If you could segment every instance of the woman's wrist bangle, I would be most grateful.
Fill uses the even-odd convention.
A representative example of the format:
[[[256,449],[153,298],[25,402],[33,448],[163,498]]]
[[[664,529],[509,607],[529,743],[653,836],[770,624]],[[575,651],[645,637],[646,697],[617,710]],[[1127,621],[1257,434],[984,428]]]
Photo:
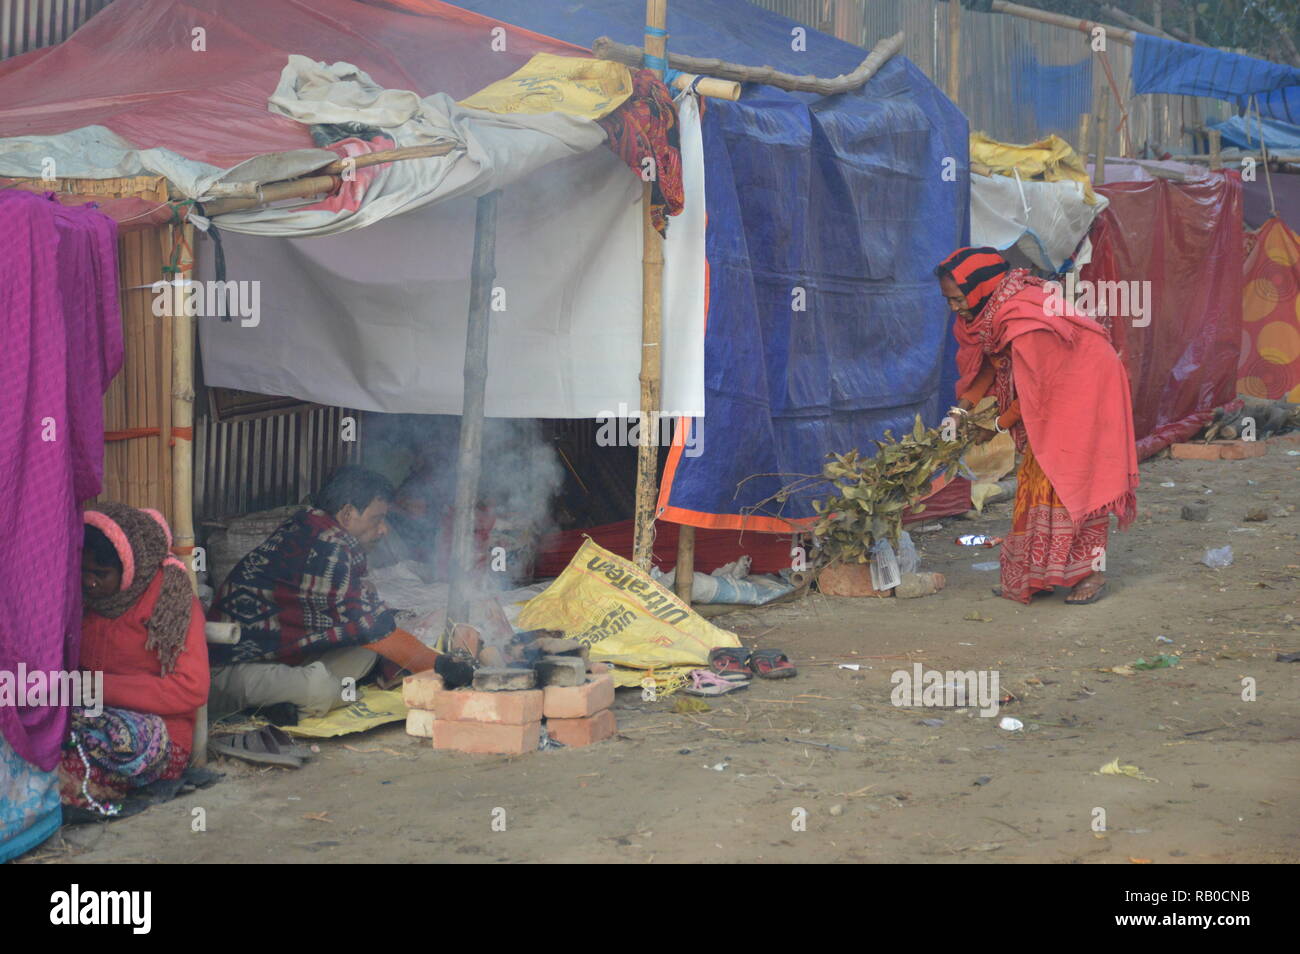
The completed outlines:
[[[995,428],[998,433],[1008,433],[1009,429],[1002,426],[999,418],[994,420]]]

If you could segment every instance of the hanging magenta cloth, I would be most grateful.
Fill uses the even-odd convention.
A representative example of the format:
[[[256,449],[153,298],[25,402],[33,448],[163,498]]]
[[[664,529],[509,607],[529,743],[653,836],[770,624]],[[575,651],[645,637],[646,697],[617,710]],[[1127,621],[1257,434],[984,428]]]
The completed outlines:
[[[0,663],[0,672],[17,673],[20,662],[28,672],[72,669],[77,665],[81,614],[79,561],[83,531],[79,505],[101,489],[103,452],[103,396],[123,357],[117,274],[116,223],[89,206],[67,207],[35,194],[8,189],[0,193],[0,449]],[[55,768],[69,716],[65,708],[0,706],[0,729],[17,754],[47,772]]]

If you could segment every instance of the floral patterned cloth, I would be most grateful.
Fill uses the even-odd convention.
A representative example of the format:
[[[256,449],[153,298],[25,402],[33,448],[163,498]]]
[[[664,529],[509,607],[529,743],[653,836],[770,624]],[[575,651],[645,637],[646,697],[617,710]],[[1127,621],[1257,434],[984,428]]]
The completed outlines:
[[[1109,514],[1093,516],[1076,525],[1034,456],[1032,449],[1026,444],[1018,475],[1011,533],[1004,540],[1000,556],[1002,596],[1027,604],[1034,592],[1057,586],[1074,586],[1093,572],[1093,562],[1106,547],[1109,530]]]
[[[44,772],[18,755],[4,738],[0,736],[0,863],[23,854],[39,845],[57,831],[62,822],[57,772]]]

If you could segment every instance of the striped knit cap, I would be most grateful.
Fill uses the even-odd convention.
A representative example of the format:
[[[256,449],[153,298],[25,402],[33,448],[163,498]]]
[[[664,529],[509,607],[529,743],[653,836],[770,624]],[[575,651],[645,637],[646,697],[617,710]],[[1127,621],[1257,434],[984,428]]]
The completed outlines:
[[[972,314],[978,316],[1001,281],[1010,270],[1010,265],[995,248],[987,247],[965,247],[954,252],[937,267],[936,272],[940,274],[949,274],[965,296]]]

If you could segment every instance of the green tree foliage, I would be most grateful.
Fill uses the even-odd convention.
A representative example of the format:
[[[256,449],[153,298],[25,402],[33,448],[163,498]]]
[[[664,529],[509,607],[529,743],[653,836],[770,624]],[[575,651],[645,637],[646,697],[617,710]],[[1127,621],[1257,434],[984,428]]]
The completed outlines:
[[[1162,27],[1165,32],[1190,34],[1193,27],[1197,39],[1213,47],[1238,51],[1276,62],[1300,66],[1295,40],[1300,33],[1300,3],[1295,0],[1214,0],[1210,2],[1187,0],[1162,0]],[[1113,25],[1120,25],[1105,13],[1102,6],[1112,6],[1153,25],[1155,17],[1155,0],[1111,0],[1107,3],[1090,0],[1016,0],[1023,5]]]

